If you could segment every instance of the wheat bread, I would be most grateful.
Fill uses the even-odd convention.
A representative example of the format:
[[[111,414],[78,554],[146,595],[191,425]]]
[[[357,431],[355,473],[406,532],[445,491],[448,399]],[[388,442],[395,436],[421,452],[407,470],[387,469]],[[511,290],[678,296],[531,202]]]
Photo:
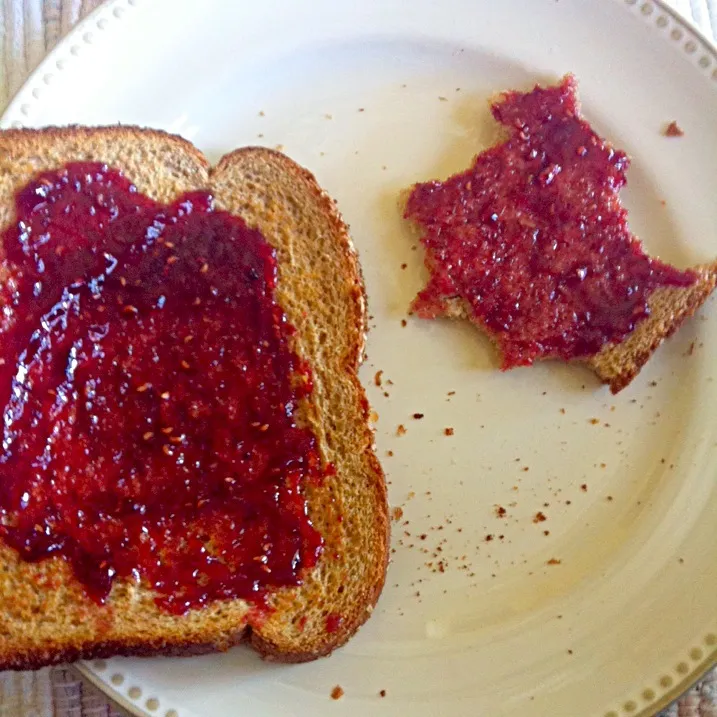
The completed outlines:
[[[173,135],[131,127],[69,128],[0,131],[0,230],[13,222],[13,195],[38,172],[55,168],[72,161],[100,161],[122,170],[140,191],[163,203],[193,189],[210,189],[219,207],[241,215],[251,225],[259,228],[277,251],[279,271],[277,298],[296,330],[294,349],[311,364],[315,388],[299,407],[299,420],[313,428],[324,460],[333,463],[337,470],[320,484],[306,487],[309,515],[326,542],[322,557],[300,587],[275,591],[270,599],[273,610],[260,620],[250,604],[241,600],[218,601],[180,616],[161,611],[148,587],[129,581],[116,582],[104,606],[89,599],[65,562],[57,557],[34,563],[22,562],[14,551],[0,544],[0,670],[36,668],[55,663],[117,655],[186,655],[226,649],[246,639],[266,658],[289,662],[307,661],[328,654],[347,641],[369,616],[383,587],[388,556],[388,514],[384,476],[375,454],[365,395],[356,374],[363,354],[366,326],[365,295],[358,262],[346,228],[333,201],[322,191],[311,174],[280,153],[261,148],[245,148],[225,156],[213,169],[195,146]],[[326,629],[329,614],[342,616],[333,630]]]

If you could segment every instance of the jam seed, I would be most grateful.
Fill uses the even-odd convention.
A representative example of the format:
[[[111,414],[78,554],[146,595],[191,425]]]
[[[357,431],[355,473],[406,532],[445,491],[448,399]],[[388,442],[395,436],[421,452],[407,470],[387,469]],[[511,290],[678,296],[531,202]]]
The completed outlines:
[[[122,310],[124,314],[129,315],[135,315],[138,313],[138,309],[135,306],[131,305],[125,305]]]
[[[166,391],[161,394],[161,398],[164,400],[168,400],[170,397],[170,393],[167,391]]]
[[[208,272],[209,266],[207,263],[204,263],[201,268],[200,271],[200,273],[205,274]]]
[[[187,370],[190,368],[190,364],[185,360],[182,360],[180,364],[183,369]]]
[[[161,431],[163,434],[168,435],[172,433],[173,429],[172,427],[164,427],[166,428],[162,428]]]
[[[190,333],[190,335],[185,336],[183,341],[186,344],[192,341],[194,337]]]
[[[137,392],[142,393],[146,391],[151,387],[151,383],[145,383],[137,387]]]
[[[147,441],[151,440],[154,436],[154,434],[152,431],[148,431],[143,434],[143,440]]]
[[[171,265],[175,263],[178,259],[179,258],[175,255],[171,255],[166,259],[166,264]]]

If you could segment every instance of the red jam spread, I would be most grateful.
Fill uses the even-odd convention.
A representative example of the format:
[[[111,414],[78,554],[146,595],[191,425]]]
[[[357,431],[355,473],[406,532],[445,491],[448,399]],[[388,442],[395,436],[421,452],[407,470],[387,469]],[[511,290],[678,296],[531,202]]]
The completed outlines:
[[[215,209],[210,193],[192,192],[165,206],[143,195],[119,172],[99,163],[77,163],[40,175],[16,195],[16,223],[3,233],[6,278],[0,291],[0,404],[4,413],[0,467],[0,538],[28,561],[63,555],[91,597],[102,603],[116,578],[142,579],[156,591],[159,606],[175,614],[217,599],[244,598],[261,607],[270,589],[300,584],[303,569],[314,566],[323,544],[308,518],[304,489],[307,481],[320,480],[323,470],[315,436],[294,420],[298,402],[311,392],[310,370],[288,346],[292,330],[275,298],[277,267],[274,251],[261,234],[230,214]]]
[[[627,156],[600,138],[580,115],[574,77],[567,76],[559,85],[525,92],[506,92],[492,108],[493,117],[507,129],[508,139],[478,155],[471,168],[444,181],[416,185],[409,199],[405,216],[422,225],[431,279],[413,303],[413,310],[422,317],[432,318],[446,313],[452,300],[461,299],[472,320],[491,334],[501,350],[504,370],[550,356],[566,360],[593,355],[608,343],[621,342],[649,312],[648,296],[659,287],[692,285],[697,275],[677,270],[648,256],[628,227],[626,212],[617,194],[626,182]]]

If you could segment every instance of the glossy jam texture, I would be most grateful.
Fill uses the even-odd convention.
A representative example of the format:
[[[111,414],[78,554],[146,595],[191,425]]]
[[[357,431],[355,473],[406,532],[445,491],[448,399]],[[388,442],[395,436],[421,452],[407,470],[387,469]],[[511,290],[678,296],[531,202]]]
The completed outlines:
[[[215,209],[207,192],[189,193],[166,207],[142,195],[121,173],[98,163],[77,163],[39,176],[16,195],[16,223],[2,235],[5,253],[0,334],[0,404],[4,410],[0,462],[0,538],[31,562],[52,555],[63,555],[94,600],[103,601],[116,578],[142,578],[157,591],[160,606],[177,614],[215,599],[246,598],[261,606],[268,590],[299,583],[304,569],[316,563],[323,542],[308,518],[304,487],[323,474],[315,437],[294,420],[297,403],[311,392],[310,372],[288,346],[292,330],[275,298],[276,266],[274,251],[257,230],[249,229],[241,219]]]
[[[471,168],[444,181],[416,185],[407,203],[406,216],[422,225],[431,279],[412,305],[415,313],[429,319],[446,313],[452,300],[461,299],[473,321],[493,335],[501,351],[505,369],[553,356],[567,360],[593,355],[609,343],[622,341],[649,312],[648,297],[658,287],[691,285],[697,278],[692,272],[682,272],[647,256],[627,225],[627,213],[617,194],[626,181],[628,158],[599,137],[579,114],[575,80],[569,75],[557,86],[507,93],[492,107],[493,117],[507,129],[508,139],[478,155]]]

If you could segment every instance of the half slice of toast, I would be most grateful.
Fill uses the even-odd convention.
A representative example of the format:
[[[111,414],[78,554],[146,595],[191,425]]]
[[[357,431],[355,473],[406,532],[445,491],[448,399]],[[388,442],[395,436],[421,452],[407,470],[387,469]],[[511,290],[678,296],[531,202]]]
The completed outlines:
[[[490,106],[494,118],[502,127],[502,139],[474,157],[471,167],[446,179],[416,184],[404,200],[404,217],[413,222],[425,247],[429,279],[410,309],[422,318],[457,317],[469,319],[489,336],[500,352],[503,370],[531,364],[537,360],[556,359],[587,364],[615,394],[629,384],[661,343],[704,303],[717,284],[717,262],[682,271],[646,254],[638,238],[631,233],[618,193],[627,181],[628,156],[597,134],[581,114],[575,77],[567,75],[555,85],[501,93]]]
[[[0,231],[14,222],[14,194],[38,173],[78,161],[102,162],[122,171],[142,193],[165,204],[184,192],[207,188],[220,208],[243,217],[248,225],[258,228],[277,253],[279,277],[275,296],[295,330],[292,349],[312,366],[313,392],[299,404],[297,420],[314,431],[324,463],[333,463],[336,472],[305,488],[309,517],[325,541],[322,555],[297,588],[281,588],[269,596],[271,611],[257,622],[251,604],[242,600],[217,601],[178,616],[159,609],[153,592],[145,585],[130,581],[116,581],[104,606],[89,599],[63,558],[49,558],[33,564],[20,559],[15,551],[0,544],[0,669],[27,669],[60,662],[117,655],[182,655],[224,650],[246,638],[266,658],[297,663],[326,655],[347,641],[371,613],[383,586],[387,564],[389,524],[384,476],[374,453],[366,396],[356,374],[363,355],[366,327],[366,301],[360,269],[348,232],[332,199],[320,189],[313,176],[280,153],[260,148],[244,148],[227,155],[213,168],[196,148],[183,139],[157,131],[128,127],[86,128],[82,127],[0,131]]]

